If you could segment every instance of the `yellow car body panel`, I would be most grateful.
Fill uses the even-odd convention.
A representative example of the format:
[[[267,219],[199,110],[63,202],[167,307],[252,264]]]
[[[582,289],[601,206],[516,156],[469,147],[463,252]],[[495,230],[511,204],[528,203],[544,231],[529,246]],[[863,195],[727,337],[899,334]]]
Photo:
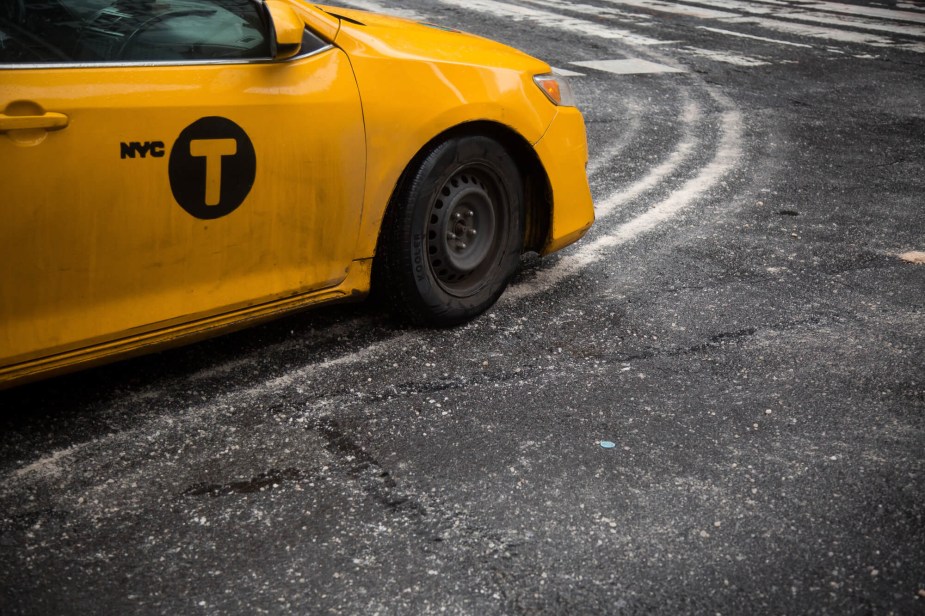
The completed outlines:
[[[394,18],[336,8],[336,13],[347,15],[363,24],[343,23],[336,41],[350,56],[363,98],[367,138],[367,156],[370,162],[367,184],[366,211],[357,253],[367,256],[373,256],[384,209],[380,206],[390,199],[404,167],[393,164],[392,156],[408,162],[433,139],[448,130],[475,121],[493,122],[510,128],[530,144],[539,141],[558,111],[533,82],[532,76],[550,72],[548,64],[508,47],[473,35],[456,33],[451,45],[446,42],[448,33],[434,27]],[[589,193],[585,205],[590,208],[591,201]]]
[[[594,219],[584,166],[587,159],[583,121],[577,109],[553,105],[533,82],[533,76],[551,70],[547,64],[499,44],[478,37],[370,14],[274,0],[275,5],[288,4],[318,37],[332,44],[315,53],[275,62],[127,65],[33,66],[0,70],[0,169],[4,191],[0,243],[0,386],[216,333],[308,305],[366,295],[382,219],[401,176],[423,148],[443,133],[476,122],[502,125],[533,147],[548,180],[548,233],[540,252],[552,252],[580,238]],[[226,157],[245,161],[230,170],[242,178],[231,198],[222,179]],[[193,203],[183,204],[191,182],[198,187]],[[254,163],[248,185],[247,147],[252,147]],[[191,176],[186,166],[192,159],[199,165]]]
[[[585,170],[588,158],[584,121],[578,109],[573,107],[561,107],[556,117],[543,137],[534,147],[549,177],[554,206],[550,220],[549,231],[540,254],[548,254],[559,250],[577,241],[589,230],[594,221],[594,211]]]
[[[4,363],[16,363],[66,351],[141,328],[154,328],[188,314],[193,319],[332,286],[342,281],[352,260],[361,213],[365,170],[363,123],[358,93],[344,52],[333,48],[318,55],[277,66],[266,64],[215,66],[53,69],[7,71],[0,89],[0,104],[23,99],[69,118],[67,128],[42,133],[38,143],[15,129],[0,138],[0,158],[4,180],[2,243],[7,256],[0,261],[0,341]],[[196,218],[179,206],[171,190],[169,165],[184,129],[203,119],[218,116],[238,124],[254,146],[257,170],[249,194],[234,211],[211,220]]]

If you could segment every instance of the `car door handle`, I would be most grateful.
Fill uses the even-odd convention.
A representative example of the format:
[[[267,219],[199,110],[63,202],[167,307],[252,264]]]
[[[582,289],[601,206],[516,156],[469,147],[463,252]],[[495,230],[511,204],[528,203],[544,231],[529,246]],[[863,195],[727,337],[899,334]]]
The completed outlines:
[[[69,119],[67,115],[61,113],[51,112],[47,112],[41,115],[15,115],[13,116],[0,113],[0,132],[4,132],[16,130],[38,129],[55,130],[59,130],[64,128],[69,124]]]

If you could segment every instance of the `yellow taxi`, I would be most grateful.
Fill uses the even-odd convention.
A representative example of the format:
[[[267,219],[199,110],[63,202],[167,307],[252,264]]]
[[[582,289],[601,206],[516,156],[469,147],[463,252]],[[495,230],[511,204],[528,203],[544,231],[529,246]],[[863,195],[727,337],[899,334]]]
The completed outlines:
[[[290,0],[8,0],[0,14],[0,386],[200,337],[318,303],[363,298],[373,286],[412,323],[454,325],[482,313],[500,296],[526,250],[549,254],[579,239],[593,223],[593,209],[585,170],[587,152],[584,123],[566,83],[544,62],[489,40],[432,25]]]

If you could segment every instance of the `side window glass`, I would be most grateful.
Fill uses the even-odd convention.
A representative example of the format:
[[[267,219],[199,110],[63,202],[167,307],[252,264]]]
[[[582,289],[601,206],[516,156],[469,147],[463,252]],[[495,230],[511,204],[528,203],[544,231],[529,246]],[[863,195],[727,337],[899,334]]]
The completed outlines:
[[[269,26],[259,0],[0,0],[0,64],[148,62],[172,62],[268,58],[270,54]]]
[[[304,30],[299,54],[294,57],[301,57],[310,55],[328,46],[328,43],[316,35],[307,26]]]

